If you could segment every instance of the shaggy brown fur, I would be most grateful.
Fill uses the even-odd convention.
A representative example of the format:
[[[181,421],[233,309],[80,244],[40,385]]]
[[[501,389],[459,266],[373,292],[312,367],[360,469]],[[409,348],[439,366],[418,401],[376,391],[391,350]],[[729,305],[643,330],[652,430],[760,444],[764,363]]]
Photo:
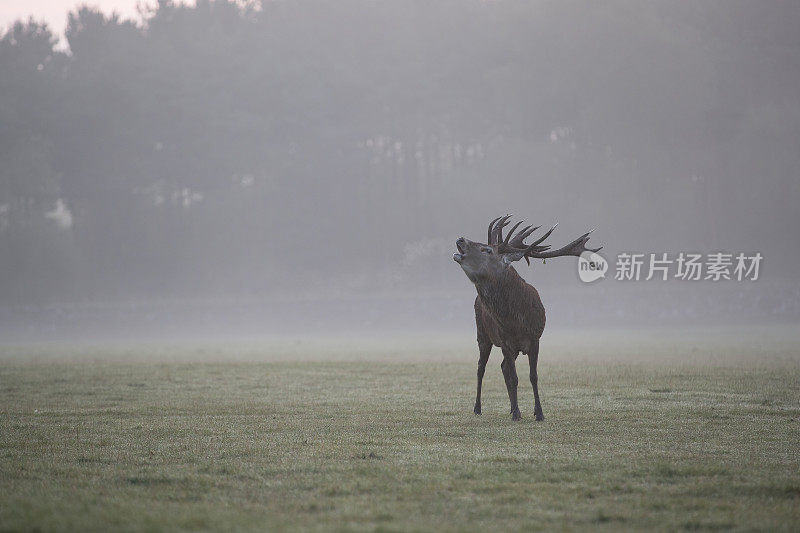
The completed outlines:
[[[555,227],[534,243],[527,245],[523,241],[535,228],[526,227],[511,239],[517,223],[503,240],[502,229],[507,223],[509,216],[492,221],[488,230],[489,244],[483,244],[460,238],[456,241],[458,252],[453,256],[476,287],[475,311],[479,352],[477,379],[477,392],[474,410],[475,414],[481,414],[481,387],[486,365],[493,346],[501,348],[503,355],[502,369],[510,401],[513,421],[521,419],[517,398],[518,380],[515,363],[519,353],[528,354],[530,367],[530,380],[534,391],[536,420],[544,420],[539,394],[537,368],[540,337],[545,329],[545,311],[537,290],[523,279],[510,264],[522,258],[544,258],[572,255],[578,256],[585,251],[596,251],[600,249],[587,249],[588,233],[559,250],[549,251],[549,246],[538,246],[542,241],[548,237]]]

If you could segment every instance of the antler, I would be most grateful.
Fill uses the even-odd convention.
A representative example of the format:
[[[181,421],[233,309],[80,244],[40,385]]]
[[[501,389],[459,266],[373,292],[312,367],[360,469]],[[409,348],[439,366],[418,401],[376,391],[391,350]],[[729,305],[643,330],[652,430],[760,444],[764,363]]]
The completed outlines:
[[[526,252],[525,257],[540,258],[544,259],[548,258],[564,256],[579,256],[586,251],[595,252],[599,251],[602,247],[592,249],[585,246],[589,239],[589,235],[595,230],[592,229],[565,246],[559,249],[541,252],[532,251],[531,253]]]
[[[525,248],[528,246],[524,244],[524,239],[528,237],[532,233],[540,228],[540,226],[532,227],[529,225],[524,228],[517,233],[509,242],[509,246],[517,248]]]
[[[503,240],[502,234],[502,230],[508,223],[508,219],[510,219],[512,215],[505,215],[507,216],[497,218],[490,222],[488,230],[488,239],[487,243],[490,245],[500,244]]]
[[[517,260],[524,257],[529,264],[529,258],[543,259],[564,256],[579,256],[586,251],[595,252],[599,251],[602,247],[594,248],[587,248],[586,244],[593,229],[563,247],[552,251],[549,245],[540,245],[543,241],[549,237],[558,225],[557,223],[541,237],[529,245],[524,244],[524,240],[532,233],[537,230],[540,226],[535,227],[527,226],[514,235],[515,231],[522,221],[515,224],[503,240],[502,233],[502,228],[508,224],[509,214],[504,217],[499,217],[490,223],[488,231],[490,245],[497,245],[498,253],[507,254],[511,260]]]

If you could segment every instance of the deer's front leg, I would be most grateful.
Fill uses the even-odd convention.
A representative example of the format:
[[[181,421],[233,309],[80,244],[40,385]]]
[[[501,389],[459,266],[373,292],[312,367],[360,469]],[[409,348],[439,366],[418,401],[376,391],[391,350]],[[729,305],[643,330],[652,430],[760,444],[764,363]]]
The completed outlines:
[[[503,354],[504,358],[501,365],[508,392],[511,408],[512,420],[516,421],[521,420],[521,415],[518,407],[517,394],[518,378],[515,365],[516,354],[509,349],[503,347]]]
[[[477,374],[477,390],[476,399],[474,407],[474,412],[477,416],[481,414],[481,396],[482,380],[485,373],[485,369],[492,347],[492,342],[479,342],[479,356]]]
[[[540,421],[544,420],[544,417],[541,405],[538,388],[538,376],[537,369],[539,346],[539,341],[537,340],[533,345],[529,354],[530,372],[530,379],[533,389],[535,401],[535,408],[534,412],[536,420]]]

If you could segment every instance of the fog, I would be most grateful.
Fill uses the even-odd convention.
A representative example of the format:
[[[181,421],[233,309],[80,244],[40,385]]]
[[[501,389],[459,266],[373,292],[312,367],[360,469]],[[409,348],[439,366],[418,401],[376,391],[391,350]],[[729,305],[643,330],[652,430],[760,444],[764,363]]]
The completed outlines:
[[[800,170],[800,4],[786,1],[612,2],[346,0],[235,2],[199,0],[195,6],[162,1],[132,21],[84,7],[70,13],[65,36],[54,36],[45,24],[29,19],[6,29],[0,40],[0,341],[115,338],[359,335],[440,332],[474,334],[473,287],[452,257],[458,236],[485,242],[489,220],[508,213],[544,228],[559,224],[547,242],[558,248],[594,227],[591,241],[609,264],[605,279],[583,283],[575,256],[514,265],[539,290],[548,313],[548,330],[702,325],[795,324],[800,320],[800,286],[797,282]],[[680,253],[731,254],[730,279],[680,280],[676,260]],[[645,254],[640,280],[615,280],[619,253]],[[736,256],[762,256],[757,279],[736,279]],[[650,253],[673,260],[667,278],[647,279]]]

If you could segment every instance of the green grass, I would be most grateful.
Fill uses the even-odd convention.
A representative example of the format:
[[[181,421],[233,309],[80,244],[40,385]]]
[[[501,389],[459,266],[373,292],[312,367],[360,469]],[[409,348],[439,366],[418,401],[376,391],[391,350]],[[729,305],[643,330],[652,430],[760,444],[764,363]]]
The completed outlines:
[[[487,369],[481,417],[472,414],[477,351],[468,343],[366,344],[351,350],[344,342],[229,346],[29,346],[0,348],[0,530],[243,530],[284,529],[365,530],[598,529],[726,530],[733,529],[796,530],[800,521],[800,356],[796,339],[762,334],[744,343],[721,337],[619,334],[602,337],[557,335],[543,344],[539,378],[546,421],[535,423],[525,357],[518,362],[523,421],[512,423],[496,350]]]

